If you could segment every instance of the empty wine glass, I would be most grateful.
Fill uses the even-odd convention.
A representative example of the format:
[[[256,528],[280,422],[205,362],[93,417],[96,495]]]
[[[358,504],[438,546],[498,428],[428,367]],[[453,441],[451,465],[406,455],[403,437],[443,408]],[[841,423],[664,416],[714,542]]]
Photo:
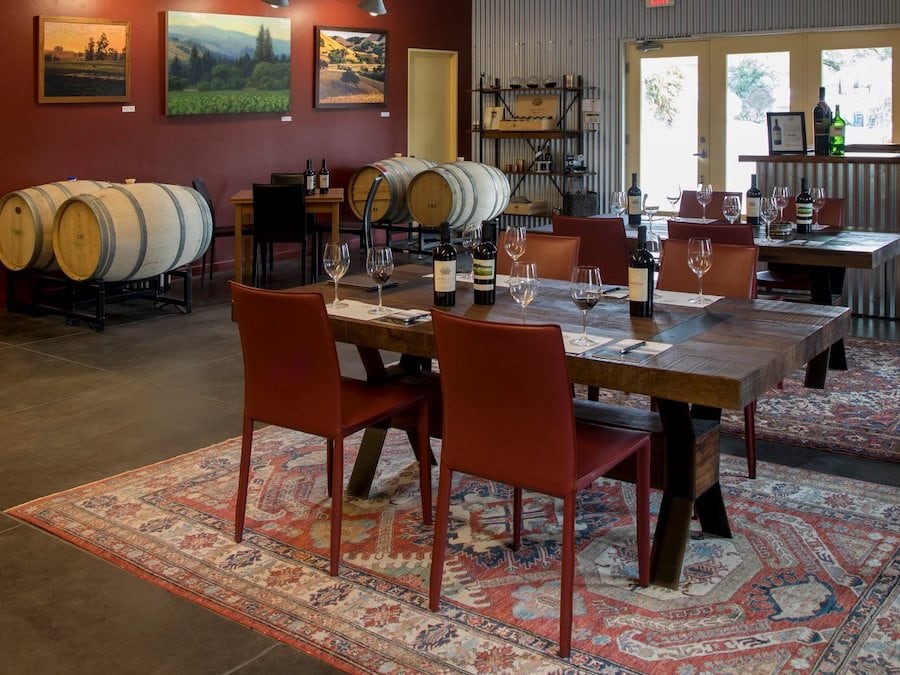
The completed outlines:
[[[367,250],[366,269],[367,275],[377,284],[378,296],[378,306],[368,311],[371,314],[383,314],[390,310],[384,309],[382,302],[382,287],[389,279],[393,271],[393,265],[392,252],[389,247],[372,247]]]
[[[512,226],[507,228],[504,234],[504,249],[511,259],[515,262],[525,253],[527,235],[525,226]]]
[[[340,279],[344,276],[349,269],[350,263],[350,253],[348,243],[337,243],[329,242],[324,245],[323,256],[323,266],[326,273],[334,282],[334,301],[327,306],[333,308],[345,308],[349,305],[345,302],[340,302],[338,298],[338,288]]]
[[[711,268],[712,258],[711,240],[708,238],[690,238],[688,244],[688,265],[693,272],[698,277],[699,287],[698,296],[689,300],[689,302],[700,305],[705,305],[711,301],[703,296],[702,283],[703,275]]]
[[[612,193],[610,200],[610,211],[617,216],[622,216],[627,208],[627,201],[625,193],[622,191],[616,191]]]
[[[681,199],[682,195],[682,189],[680,184],[679,184],[666,192],[666,198],[669,202],[671,207],[672,212],[675,213],[675,209]]]
[[[706,207],[712,201],[713,189],[711,184],[698,184],[696,195],[696,200],[702,207],[702,218],[706,220]]]
[[[765,197],[760,200],[760,204],[759,217],[764,227],[765,242],[770,243],[774,241],[771,237],[770,226],[777,216],[778,212],[778,207],[773,198]]]
[[[582,312],[582,334],[578,337],[570,340],[571,344],[579,346],[590,346],[599,343],[595,340],[588,338],[586,330],[586,322],[587,314],[598,302],[602,295],[600,271],[599,267],[593,266],[576,266],[573,271],[571,279],[570,290],[571,297],[574,303]]]
[[[643,209],[644,213],[648,216],[649,222],[649,227],[648,231],[652,229],[653,218],[659,210],[659,203],[648,203],[646,194],[645,196]]]
[[[773,188],[772,197],[779,211],[778,222],[785,223],[784,219],[783,212],[789,201],[790,192],[786,186],[777,186]]]
[[[526,316],[527,306],[534,300],[539,282],[537,275],[536,266],[536,262],[514,261],[511,266],[510,273],[508,281],[510,293],[516,303],[522,307],[523,315],[523,323],[526,323]]]
[[[816,225],[818,225],[818,214],[825,205],[825,192],[823,187],[813,187],[809,189],[809,193],[813,200],[814,221],[812,222]]]
[[[462,245],[469,257],[472,262],[472,254],[477,244],[481,241],[482,229],[482,225],[479,221],[475,223],[470,223],[465,225],[462,231]],[[471,264],[468,272],[462,278],[466,281],[474,281],[474,278]]]
[[[741,204],[740,197],[735,195],[726,195],[723,200],[723,214],[730,224],[734,224],[734,222],[740,218],[741,210]]]

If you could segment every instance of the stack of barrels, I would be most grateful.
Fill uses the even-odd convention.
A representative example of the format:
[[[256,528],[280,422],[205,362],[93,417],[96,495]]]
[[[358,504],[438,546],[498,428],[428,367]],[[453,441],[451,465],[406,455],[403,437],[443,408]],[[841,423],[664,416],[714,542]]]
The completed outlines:
[[[74,180],[47,184],[8,193],[0,199],[0,263],[10,270],[61,271],[73,281],[101,280],[113,282],[149,279],[187,264],[203,255],[210,243],[212,235],[212,217],[207,203],[201,195],[189,187],[156,183],[117,184],[99,181]]]

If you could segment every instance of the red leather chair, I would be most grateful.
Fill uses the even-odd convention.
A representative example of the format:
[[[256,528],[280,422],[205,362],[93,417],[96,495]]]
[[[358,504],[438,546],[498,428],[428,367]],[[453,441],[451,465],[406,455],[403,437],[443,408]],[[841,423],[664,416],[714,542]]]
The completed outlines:
[[[521,540],[523,488],[563,498],[561,597],[560,602],[560,656],[570,655],[574,572],[574,536],[576,492],[590,487],[596,479],[632,455],[637,455],[637,539],[640,585],[649,584],[649,436],[644,433],[575,422],[561,331],[557,325],[524,325],[479,321],[434,311],[433,320],[443,391],[444,430],[430,582],[429,605],[433,612],[439,609],[448,524],[451,481],[455,470],[513,486],[513,550],[517,550]],[[510,414],[501,414],[495,403],[499,400],[507,402]]]
[[[343,438],[361,429],[410,409],[416,410],[418,421],[418,453],[423,523],[431,525],[431,486],[427,399],[419,388],[390,384],[374,384],[341,376],[336,349],[323,298],[320,294],[261,290],[231,282],[234,310],[240,333],[244,364],[244,413],[239,485],[235,514],[235,541],[241,542],[246,508],[254,422],[263,422],[327,438],[326,464],[331,508],[330,573],[336,575],[339,568],[343,485]]]
[[[628,242],[623,220],[618,217],[598,217],[586,218],[566,216],[552,216],[553,234],[579,238],[580,242],[577,265],[587,265],[598,266],[601,271],[601,278],[604,284],[627,285],[629,252]]]
[[[681,199],[678,216],[684,218],[699,218],[703,216],[703,208],[696,200],[696,190],[683,190]],[[741,192],[714,191],[710,202],[706,208],[706,218],[711,219],[720,220],[726,222],[722,208],[724,197],[729,195],[742,197]]]
[[[578,238],[557,236],[550,234],[536,234],[528,233],[526,240],[525,254],[519,259],[523,261],[532,261],[537,263],[537,273],[539,278],[555,279],[569,281],[571,277],[573,268],[577,266],[580,242]],[[512,260],[502,247],[502,237],[497,259],[497,273],[509,275]]]
[[[743,246],[754,246],[753,227],[746,224],[706,224],[682,222],[670,219],[668,223],[668,238],[686,240],[696,237],[708,237],[713,243]]]
[[[758,256],[758,248],[751,246],[736,246],[713,243],[712,267],[703,277],[703,290],[711,294],[735,298],[756,298],[756,272]],[[658,289],[686,292],[697,292],[699,281],[687,265],[688,241],[669,238],[664,243],[659,278],[657,284]],[[755,422],[756,401],[744,407],[744,430],[749,478],[756,478],[756,445]]]

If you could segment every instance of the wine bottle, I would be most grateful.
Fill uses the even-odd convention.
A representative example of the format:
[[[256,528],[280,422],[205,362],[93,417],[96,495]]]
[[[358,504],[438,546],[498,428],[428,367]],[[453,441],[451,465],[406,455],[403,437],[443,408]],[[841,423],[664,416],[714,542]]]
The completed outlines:
[[[777,118],[776,117],[772,131],[772,140],[773,146],[780,146],[782,143],[782,131]]]
[[[306,169],[304,173],[305,181],[305,191],[308,196],[314,194],[316,187],[316,175],[312,167],[312,159],[307,159]]]
[[[450,230],[449,223],[445,222],[441,224],[441,242],[433,251],[433,281],[434,305],[446,307],[455,306],[457,254],[455,249],[450,240]]]
[[[627,202],[628,224],[636,226],[640,224],[642,210],[643,206],[642,201],[642,194],[637,182],[637,173],[632,173],[632,179],[631,186],[627,192]]]
[[[473,284],[473,295],[474,303],[478,305],[495,305],[496,277],[496,266],[497,248],[491,240],[489,234],[490,227],[485,222],[482,226],[482,237],[473,250],[472,260]]]
[[[758,188],[757,174],[751,174],[751,186],[746,193],[746,203],[747,223],[756,227],[759,223],[759,213],[761,196],[761,192]]]
[[[321,168],[318,174],[318,179],[319,193],[324,194],[328,193],[330,185],[330,173],[326,163],[326,159],[323,158]]]
[[[630,254],[628,274],[629,282],[629,305],[630,315],[636,317],[650,317],[653,313],[653,297],[655,262],[654,258],[647,249],[647,228],[643,225],[638,227],[638,248]]]
[[[813,200],[809,192],[808,181],[805,176],[801,178],[801,189],[795,200],[797,233],[809,233],[811,228],[813,215]]]
[[[844,156],[845,135],[845,122],[840,113],[840,104],[835,106],[835,113],[829,131],[830,155],[840,157]]]
[[[815,155],[829,155],[829,134],[832,121],[832,112],[830,107],[825,100],[825,87],[819,87],[819,100],[813,110],[814,130],[814,151]]]

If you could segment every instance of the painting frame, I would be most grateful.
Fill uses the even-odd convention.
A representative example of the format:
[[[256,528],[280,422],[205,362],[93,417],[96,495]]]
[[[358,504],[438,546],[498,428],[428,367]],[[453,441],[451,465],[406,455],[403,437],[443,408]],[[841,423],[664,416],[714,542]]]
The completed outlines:
[[[164,15],[163,58],[164,114],[171,117],[205,115],[266,114],[285,115],[292,111],[292,26],[290,17],[264,16],[191,11],[167,10]]]
[[[768,146],[769,155],[807,154],[805,112],[786,112],[780,113],[766,112],[767,124]]]
[[[314,26],[314,108],[319,109],[382,108],[387,106],[388,86],[387,68],[388,62],[388,31],[383,29],[324,26]],[[342,56],[339,51],[352,52],[352,55]],[[349,56],[352,62],[348,63],[342,60]],[[356,45],[361,49],[351,49],[352,44]],[[346,75],[347,71],[356,77]]]
[[[37,99],[39,103],[98,103],[129,102],[131,97],[131,22],[101,18],[38,16],[37,61]],[[89,40],[83,43],[85,34]]]

